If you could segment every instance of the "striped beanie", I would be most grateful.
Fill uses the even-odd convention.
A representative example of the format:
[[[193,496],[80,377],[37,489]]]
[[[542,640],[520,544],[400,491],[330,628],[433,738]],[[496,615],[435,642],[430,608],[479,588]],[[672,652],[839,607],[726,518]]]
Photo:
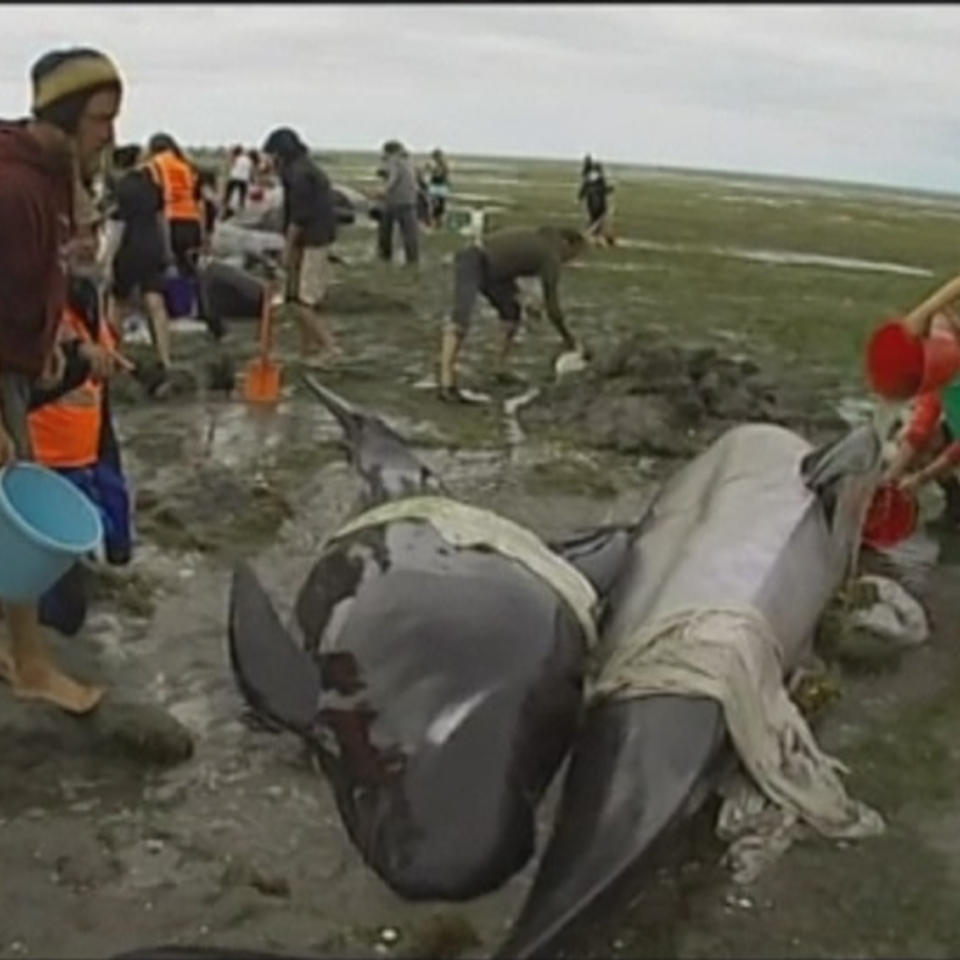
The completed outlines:
[[[71,48],[47,53],[34,64],[31,70],[32,94],[32,111],[36,119],[54,125],[68,134],[74,134],[89,97],[101,91],[111,89],[122,91],[122,79],[118,69],[111,59],[104,54],[90,48]]]

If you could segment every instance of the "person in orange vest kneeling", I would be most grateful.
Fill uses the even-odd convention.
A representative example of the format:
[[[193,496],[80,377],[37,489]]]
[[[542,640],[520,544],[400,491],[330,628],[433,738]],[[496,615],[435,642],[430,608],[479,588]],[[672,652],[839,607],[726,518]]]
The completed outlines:
[[[104,529],[105,560],[111,565],[125,565],[131,560],[133,535],[131,500],[122,470],[119,449],[111,417],[107,382],[114,370],[114,340],[108,324],[100,315],[98,290],[89,281],[72,278],[59,333],[66,360],[66,372],[58,387],[32,392],[28,425],[36,461],[62,475],[85,493],[100,513]],[[40,622],[68,636],[76,635],[86,619],[89,571],[79,562],[40,600]]]

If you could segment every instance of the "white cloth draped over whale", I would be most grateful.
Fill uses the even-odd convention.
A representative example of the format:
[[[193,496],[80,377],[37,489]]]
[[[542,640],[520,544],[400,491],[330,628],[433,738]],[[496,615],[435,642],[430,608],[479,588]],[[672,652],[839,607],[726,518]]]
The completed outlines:
[[[518,524],[491,511],[440,496],[416,496],[388,502],[366,511],[349,521],[332,536],[332,542],[360,530],[399,521],[422,521],[430,524],[445,541],[457,548],[483,547],[515,560],[556,591],[565,601],[581,625],[588,648],[594,649],[597,642],[597,613],[599,598],[591,582],[571,564],[552,550],[534,533]]]

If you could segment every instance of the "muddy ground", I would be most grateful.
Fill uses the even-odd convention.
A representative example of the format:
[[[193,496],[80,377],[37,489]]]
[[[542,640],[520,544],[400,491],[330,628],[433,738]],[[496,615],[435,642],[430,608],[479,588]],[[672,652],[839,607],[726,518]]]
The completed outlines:
[[[529,882],[530,869],[495,895],[462,907],[401,904],[361,864],[341,831],[329,792],[296,743],[246,727],[226,664],[224,620],[231,561],[249,555],[285,611],[321,538],[352,507],[358,486],[340,458],[331,421],[296,389],[296,367],[287,362],[285,399],[276,411],[255,410],[206,387],[207,364],[216,356],[199,338],[182,335],[176,346],[188,370],[185,394],[161,405],[143,403],[135,387],[118,387],[117,418],[137,496],[140,543],[133,567],[101,579],[97,607],[83,636],[59,647],[76,669],[108,680],[113,690],[99,717],[81,724],[0,694],[0,956],[97,957],[152,943],[175,941],[344,955],[479,956],[501,937]],[[465,376],[497,402],[464,410],[441,407],[417,383],[432,374],[432,352],[448,292],[451,237],[430,237],[421,276],[369,263],[370,235],[361,229],[346,234],[335,320],[350,360],[327,380],[333,387],[387,414],[458,493],[548,534],[635,515],[653,482],[738,419],[757,418],[787,423],[818,441],[841,430],[837,400],[859,394],[852,347],[869,320],[912,298],[919,281],[907,272],[864,275],[832,266],[713,261],[702,249],[723,210],[729,240],[767,249],[785,246],[785,218],[808,252],[938,268],[934,246],[921,245],[916,210],[896,199],[807,199],[773,217],[735,187],[665,179],[627,184],[617,193],[623,246],[591,256],[564,281],[571,321],[598,354],[590,374],[555,386],[549,381],[554,343],[544,323],[527,331],[516,367],[541,393],[508,424],[498,401],[521,390],[491,384],[489,318],[479,319]],[[856,847],[804,842],[747,890],[734,889],[723,870],[706,820],[673,850],[658,877],[629,885],[557,947],[562,956],[956,956],[960,948],[960,844],[959,685],[955,645],[957,544],[947,540],[940,567],[909,569],[935,620],[933,642],[904,656],[846,656],[839,700],[827,713],[821,734],[852,766],[851,790],[887,814],[889,834]],[[538,170],[519,177],[508,222],[569,212],[570,173]],[[252,350],[253,332],[238,324],[230,350],[241,365]],[[860,226],[855,237],[842,223],[819,235],[812,225],[845,216]],[[937,236],[939,214],[924,214],[931,238]]]

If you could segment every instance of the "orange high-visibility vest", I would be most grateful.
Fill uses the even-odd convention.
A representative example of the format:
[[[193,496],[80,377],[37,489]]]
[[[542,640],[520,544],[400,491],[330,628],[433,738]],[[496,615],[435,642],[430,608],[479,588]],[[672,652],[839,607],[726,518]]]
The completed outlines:
[[[50,468],[79,468],[92,466],[98,461],[102,421],[102,384],[89,377],[85,382],[58,399],[30,413],[28,423],[35,461]],[[79,339],[84,342],[95,342],[83,320],[68,307],[64,312],[59,333],[60,342]],[[106,323],[101,321],[99,343],[107,349],[113,349],[114,341]]]
[[[197,175],[189,163],[179,158],[171,151],[165,151],[155,156],[149,161],[148,166],[156,182],[162,189],[164,198],[165,214],[168,220],[201,220],[201,207],[196,197],[197,191]]]

